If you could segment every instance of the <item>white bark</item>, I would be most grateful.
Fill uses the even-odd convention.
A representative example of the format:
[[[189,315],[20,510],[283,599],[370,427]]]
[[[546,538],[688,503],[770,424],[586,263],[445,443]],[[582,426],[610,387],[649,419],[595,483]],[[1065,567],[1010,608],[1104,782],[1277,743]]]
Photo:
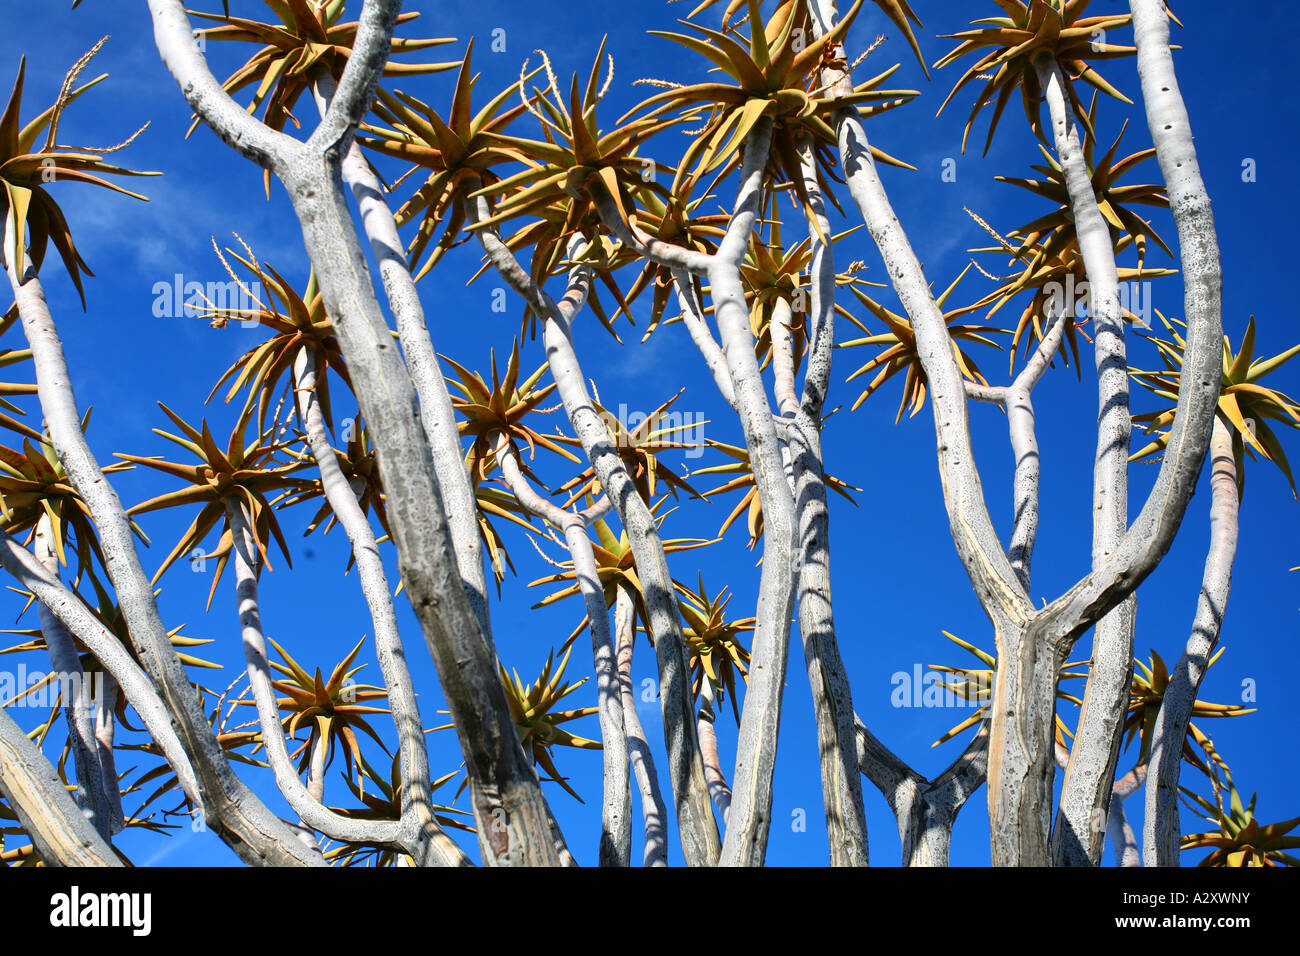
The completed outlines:
[[[794,544],[793,498],[781,457],[781,449],[754,349],[754,339],[738,270],[759,210],[763,174],[771,137],[771,120],[765,117],[756,123],[745,144],[737,201],[724,238],[709,265],[711,297],[764,518],[764,548],[750,666],[738,738],[732,801],[720,864],[728,866],[759,866],[763,863],[771,820],[772,783],[779,732],[794,596],[793,564]]]
[[[804,140],[799,148],[805,190],[810,199],[809,215],[820,225],[820,231],[809,226],[811,253],[806,369],[802,393],[793,421],[784,431],[783,439],[790,457],[798,539],[797,607],[800,632],[815,714],[831,866],[867,866],[870,860],[851,689],[838,647],[831,598],[829,525],[821,441],[822,410],[829,385],[833,344],[836,277],[832,246],[821,238],[831,236],[810,143]]]
[[[1238,482],[1231,427],[1221,415],[1215,422],[1211,458],[1210,541],[1192,630],[1183,652],[1169,674],[1169,680],[1152,733],[1148,761],[1151,770],[1146,781],[1146,811],[1144,829],[1144,859],[1146,866],[1179,866],[1180,850],[1179,794],[1178,785],[1187,726],[1202,681],[1219,638],[1229,596],[1238,540],[1239,503]]]
[[[1098,434],[1094,469],[1093,570],[1104,564],[1121,541],[1128,525],[1128,456],[1131,430],[1127,354],[1113,243],[1109,226],[1100,211],[1084,156],[1081,133],[1066,98],[1064,73],[1054,59],[1043,57],[1036,66],[1053,122],[1056,152],[1065,177],[1077,240],[1089,282],[1089,310],[1093,325],[1099,399]],[[1096,624],[1086,688],[1074,742],[1065,772],[1052,846],[1055,865],[1096,865],[1100,860],[1105,835],[1104,820],[1111,793],[1131,679],[1136,598],[1131,595]]]
[[[5,710],[0,708],[0,790],[46,866],[123,866],[112,848],[83,814],[50,763]]]
[[[423,306],[410,270],[394,216],[384,196],[383,186],[354,141],[341,162],[341,172],[358,205],[362,227],[376,259],[389,307],[393,314],[409,374],[419,399],[421,419],[428,440],[436,476],[449,509],[448,520],[464,585],[484,631],[489,629],[489,610],[474,491],[464,461],[453,407],[431,338]],[[337,88],[331,75],[321,70],[315,84],[317,106],[324,115]]]
[[[288,753],[276,692],[273,686],[261,622],[256,563],[257,550],[243,504],[230,497],[225,500],[227,521],[233,540],[233,560],[238,616],[249,684],[252,691],[265,750],[280,792],[304,824],[336,840],[394,846],[399,845],[399,827],[396,821],[351,820],[328,809],[323,803],[323,777],[326,749],[319,745],[313,750],[309,785],[304,785]]]
[[[713,336],[703,315],[703,309],[697,295],[693,276],[684,270],[674,270],[674,285],[679,304],[682,309],[683,321],[694,343],[704,358],[710,373],[721,395],[734,410],[736,406],[735,394],[727,369],[725,357],[721,348]]]
[[[36,369],[38,395],[53,446],[72,484],[87,506],[99,532],[107,570],[137,652],[161,694],[195,772],[208,825],[247,863],[258,865],[317,865],[323,861],[305,851],[289,826],[275,816],[236,775],[226,759],[161,620],[151,586],[140,563],[131,527],[117,494],[105,478],[85,438],[62,347],[34,268],[27,262],[7,264],[8,275]],[[6,223],[5,248],[12,248],[13,218]]]
[[[373,626],[376,652],[399,741],[402,796],[401,829],[403,842],[417,864],[462,867],[470,862],[436,822],[432,808],[429,765],[423,725],[393,603],[392,592],[373,529],[367,519],[329,441],[317,393],[317,366],[310,350],[303,347],[294,361],[294,378],[299,414],[320,473],[324,497],[348,538]]]
[[[45,608],[85,645],[100,663],[141,718],[147,731],[174,772],[187,799],[199,810],[203,810],[203,799],[187,753],[171,723],[171,715],[149,678],[118,640],[86,606],[12,537],[0,531],[0,563],[25,588],[31,591]]]
[[[617,670],[616,653],[609,625],[609,614],[589,535],[589,521],[596,519],[590,514],[568,512],[543,498],[532,488],[522,470],[514,446],[504,434],[496,433],[493,444],[503,477],[520,504],[533,514],[549,522],[563,532],[573,564],[574,576],[584,600],[592,642],[594,671],[597,683],[598,713],[602,738],[603,781],[602,794],[602,831],[599,853],[600,866],[629,866],[631,850],[631,806],[628,746]],[[604,495],[599,504],[602,509],[609,507],[609,499]]]
[[[97,734],[97,713],[103,705],[102,697],[108,688],[101,686],[97,694],[91,683],[92,675],[83,669],[73,636],[63,623],[42,603],[36,602],[41,630],[54,672],[63,691],[63,709],[76,771],[77,801],[102,837],[108,841],[124,827],[120,790],[113,756],[111,733],[104,747]],[[32,548],[36,558],[53,577],[59,577],[59,562],[52,538],[52,530],[48,514],[43,514],[38,522]]]
[[[711,798],[721,818],[724,830],[728,822],[732,798],[732,792],[722,769],[714,725],[716,718],[714,691],[711,683],[706,676],[702,683],[697,723],[703,760]]]
[[[495,649],[463,587],[442,496],[408,370],[394,348],[344,196],[340,166],[386,62],[400,3],[396,0],[366,0],[353,51],[324,119],[306,143],[271,136],[220,90],[195,45],[179,0],[150,0],[160,53],[200,117],[228,142],[259,161],[284,181],[303,231],[304,241],[319,280],[326,310],[334,322],[362,412],[374,435],[403,582],[439,674],[466,763],[483,859],[491,865],[559,865],[555,829],[538,782],[520,746],[498,677]]]
[[[1107,835],[1111,842],[1117,866],[1128,868],[1141,866],[1140,848],[1133,829],[1127,819],[1123,804],[1125,799],[1144,785],[1147,773],[1147,765],[1143,764],[1136,767],[1122,779],[1116,781],[1112,792],[1107,821]]]
[[[620,582],[615,605],[615,632],[617,644],[617,661],[620,696],[632,770],[641,795],[643,823],[643,867],[667,867],[667,815],[652,754],[637,712],[632,673],[632,665],[636,636],[635,623],[635,597],[628,585]]]
[[[1009,665],[996,669],[989,762],[991,823],[994,865],[1046,865],[1052,794],[1052,720],[1056,674],[1078,637],[1132,593],[1166,554],[1187,507],[1208,442],[1218,392],[1221,325],[1220,270],[1212,216],[1195,161],[1185,110],[1172,78],[1164,7],[1151,0],[1133,0],[1139,40],[1139,63],[1151,127],[1180,234],[1189,326],[1187,355],[1180,386],[1178,410],[1159,477],[1138,518],[1104,563],[1045,609],[1035,611],[995,538],[971,454],[964,390],[944,321],[880,182],[861,121],[853,110],[843,110],[836,116],[842,162],[850,190],[879,249],[917,338],[918,353],[930,386],[939,443],[940,472],[955,543],[978,596],[993,621],[999,657]],[[828,25],[834,17],[833,0],[817,0],[815,24]]]
[[[690,697],[688,664],[669,569],[653,515],[638,493],[604,423],[591,400],[572,339],[571,322],[584,303],[590,284],[590,270],[575,267],[563,300],[558,304],[534,283],[493,228],[478,226],[491,215],[485,198],[468,204],[467,218],[495,269],[544,321],[543,339],[549,367],[571,426],[627,533],[645,600],[659,664],[660,692],[670,772],[684,854],[689,866],[715,865],[721,847],[710,803]],[[577,245],[570,245],[571,258]]]
[[[929,781],[909,766],[875,738],[855,715],[857,755],[862,773],[880,790],[896,817],[902,848],[902,865],[910,867],[948,867],[952,831],[960,808],[987,778],[989,726],[985,721],[960,756],[937,778]]]
[[[1009,386],[993,387],[966,382],[967,395],[974,400],[1000,404],[1007,413],[1009,437],[1015,463],[1013,487],[1013,528],[1007,551],[1012,568],[1027,594],[1031,592],[1033,552],[1036,546],[1040,514],[1040,488],[1041,466],[1032,393],[1062,343],[1066,320],[1062,315],[1055,315],[1031,358]]]

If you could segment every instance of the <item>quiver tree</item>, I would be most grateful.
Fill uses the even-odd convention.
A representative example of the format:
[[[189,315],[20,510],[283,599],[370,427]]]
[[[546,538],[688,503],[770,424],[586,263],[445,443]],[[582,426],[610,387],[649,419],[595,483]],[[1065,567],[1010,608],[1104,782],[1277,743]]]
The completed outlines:
[[[1183,792],[1218,828],[1182,841],[1215,864],[1290,864],[1291,823],[1260,826],[1199,719],[1251,711],[1198,699],[1224,616],[1247,456],[1268,459],[1292,478],[1280,435],[1300,422],[1295,400],[1260,382],[1300,350],[1257,361],[1252,319],[1236,352],[1224,335],[1219,239],[1174,67],[1170,10],[1158,0],[1090,16],[1087,0],[996,0],[933,66],[962,68],[939,112],[974,94],[959,144],[987,120],[986,153],[1012,139],[1004,108],[1016,97],[1034,141],[1026,165],[996,178],[1044,201],[1028,221],[970,209],[979,260],[934,282],[880,175],[918,175],[915,143],[876,143],[877,118],[919,108],[861,26],[871,16],[899,31],[928,81],[919,18],[909,2],[804,0],[704,2],[651,42],[687,56],[621,114],[608,39],[569,76],[542,50],[493,90],[473,42],[396,34],[424,24],[397,0],[338,0],[247,0],[248,10],[191,14],[176,0],[147,0],[157,48],[199,125],[284,187],[307,252],[296,264],[214,247],[239,302],[198,297],[186,313],[257,337],[213,386],[237,418],[224,445],[204,420],[159,402],[184,461],[125,451],[106,469],[92,453],[42,279],[51,242],[81,296],[87,269],[47,183],[113,186],[105,149],[59,146],[63,110],[99,80],[77,87],[78,61],[53,107],[21,126],[23,67],[0,123],[4,263],[15,303],[0,328],[24,331],[0,359],[36,379],[0,386],[11,447],[0,448],[0,558],[38,611],[41,629],[15,652],[47,650],[56,671],[106,672],[113,688],[107,712],[60,700],[71,763],[45,758],[56,716],[31,733],[0,713],[0,832],[29,838],[5,862],[117,863],[117,834],[190,814],[252,865],[470,865],[471,857],[448,831],[471,826],[483,865],[570,865],[579,862],[550,800],[588,802],[577,773],[584,750],[602,750],[598,863],[664,865],[673,842],[688,865],[763,865],[771,838],[791,640],[798,637],[809,682],[830,863],[869,863],[864,775],[896,816],[905,865],[947,865],[957,814],[985,784],[993,865],[1098,865],[1107,838],[1124,866],[1138,858],[1123,799],[1145,789],[1144,862],[1176,864],[1181,763],[1205,776],[1213,796]],[[931,779],[890,750],[859,715],[841,646],[831,586],[831,490],[872,512],[887,505],[839,478],[839,442],[871,443],[864,403],[893,386],[902,391],[894,424],[932,410],[941,490],[954,549],[991,631],[978,667],[945,667],[949,690],[979,707],[942,739],[973,733],[949,768]],[[1098,384],[1087,573],[1051,594],[1033,576],[1033,554],[1056,530],[1043,521],[1036,394],[1060,361],[1082,381],[1089,348]],[[338,651],[278,642],[272,602],[295,553],[281,524],[301,517],[307,533],[341,526],[369,622]],[[1169,553],[1210,453],[1211,547],[1191,639],[1171,670],[1156,653],[1134,671],[1138,590]],[[231,571],[244,673],[219,693],[194,685],[154,588],[196,559],[212,560],[209,607]],[[434,347],[452,321],[441,291],[465,280],[493,283],[494,310],[522,316],[493,334],[486,370]],[[1002,411],[1014,460],[1007,534],[995,525],[973,448],[972,402]],[[671,369],[689,388],[648,397],[594,381],[652,338],[675,336]],[[520,584],[505,573],[532,551],[550,567],[528,628],[492,620],[487,564],[499,596]],[[1183,322],[1164,321],[1171,340],[1136,335],[1127,282],[1183,284]],[[414,630],[423,637],[462,764],[434,771],[426,738],[438,697],[416,680]],[[148,577],[137,524],[176,507],[191,519]],[[125,509],[112,482],[123,467],[173,482]],[[859,574],[873,550],[837,530],[838,574]],[[1159,458],[1151,490],[1130,509],[1130,456]],[[292,816],[282,820],[241,777],[268,769]],[[836,354],[857,397],[828,434]],[[742,514],[749,531],[745,561],[716,559]],[[433,791],[461,774],[469,811],[434,804]],[[158,764],[118,779],[113,756],[133,746]],[[634,681],[634,650],[644,639],[655,653],[648,694]],[[206,60],[209,39],[242,62],[221,82]],[[1151,146],[1123,154],[1130,120],[1145,114]],[[1139,371],[1129,352],[1151,338],[1164,371]],[[723,416],[679,418],[701,389]],[[449,45],[463,57],[413,64],[404,54]],[[1150,413],[1131,407],[1134,379],[1165,403]],[[582,598],[582,614],[544,635],[568,597]],[[664,745],[646,734],[638,704],[655,707]],[[105,713],[143,734],[148,744],[123,743]],[[383,683],[356,682],[368,646]],[[1133,454],[1134,423],[1156,436]],[[633,783],[644,825],[634,845]],[[585,630],[592,666],[573,647]],[[648,315],[637,345],[622,336]],[[987,359],[1007,350],[1005,377]]]

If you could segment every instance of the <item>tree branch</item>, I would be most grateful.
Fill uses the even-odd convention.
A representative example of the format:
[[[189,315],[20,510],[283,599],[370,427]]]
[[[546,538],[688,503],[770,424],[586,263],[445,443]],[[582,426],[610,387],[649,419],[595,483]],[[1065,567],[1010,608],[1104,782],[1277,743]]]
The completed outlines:
[[[45,864],[51,866],[93,866],[118,867],[123,865],[111,847],[80,810],[50,763],[4,709],[0,708],[0,789]]]
[[[1237,551],[1239,511],[1238,478],[1231,428],[1221,415],[1216,417],[1212,442],[1211,472],[1210,539],[1192,632],[1177,663],[1173,666],[1151,736],[1148,765],[1151,769],[1146,782],[1146,811],[1144,829],[1144,859],[1147,866],[1179,866],[1181,829],[1179,820],[1178,785],[1187,727],[1198,691],[1218,641],[1231,587],[1232,571]]]
[[[1103,564],[1121,540],[1128,526],[1128,456],[1131,430],[1127,353],[1111,229],[1098,205],[1074,114],[1066,100],[1064,74],[1055,59],[1044,55],[1035,65],[1053,122],[1056,152],[1066,183],[1076,236],[1089,284],[1088,306],[1094,329],[1094,347],[1099,399],[1097,446],[1094,467],[1092,568]],[[1130,691],[1136,599],[1130,596],[1096,624],[1088,678],[1073,746],[1067,763],[1052,842],[1055,865],[1096,865],[1100,860],[1105,836],[1104,821],[1119,752],[1123,719]]]
[[[312,865],[324,862],[304,850],[292,829],[272,813],[234,773],[219,744],[168,635],[135,547],[131,525],[116,493],[106,479],[86,442],[62,347],[36,272],[25,255],[23,264],[8,263],[7,271],[36,369],[39,399],[53,446],[71,482],[86,505],[99,532],[107,570],[139,657],[155,682],[175,723],[185,751],[191,758],[202,798],[196,805],[204,807],[208,824],[247,864]],[[12,216],[6,224],[5,249],[14,248]]]
[[[650,621],[659,667],[661,699],[670,771],[684,853],[688,865],[704,866],[716,864],[720,843],[710,803],[689,690],[689,670],[671,576],[654,517],[636,489],[604,423],[591,401],[573,342],[570,322],[585,301],[591,277],[588,268],[575,266],[564,298],[557,304],[531,278],[493,228],[478,225],[491,216],[486,199],[481,197],[468,208],[468,219],[489,260],[505,280],[543,320],[543,338],[548,364],[568,417],[600,483],[628,534]],[[579,237],[569,247],[570,258],[575,258]]]
[[[340,170],[358,205],[362,226],[377,261],[386,298],[396,323],[399,339],[412,382],[418,396],[421,419],[428,440],[437,479],[443,491],[457,562],[466,590],[484,631],[490,630],[486,577],[483,563],[474,492],[464,460],[451,399],[433,345],[422,303],[410,270],[392,211],[384,196],[383,186],[355,142],[351,143],[342,161]],[[323,115],[335,91],[334,80],[329,73],[321,70],[313,86],[317,104]]]
[[[294,362],[295,391],[299,414],[318,468],[325,498],[348,538],[373,625],[376,652],[399,740],[401,785],[401,839],[410,855],[421,865],[469,866],[469,859],[438,825],[433,813],[428,758],[423,726],[393,603],[392,592],[373,531],[329,441],[317,393],[317,366],[310,347],[301,348]]]
[[[543,498],[531,486],[522,471],[514,445],[506,435],[497,432],[493,444],[503,477],[518,501],[532,513],[563,531],[573,564],[574,575],[584,600],[592,642],[594,669],[597,682],[599,719],[601,728],[603,771],[602,828],[599,855],[600,866],[628,866],[630,862],[631,828],[631,806],[628,747],[617,670],[616,653],[609,625],[609,614],[589,535],[587,514],[567,512]],[[603,506],[608,506],[608,497],[602,497]]]

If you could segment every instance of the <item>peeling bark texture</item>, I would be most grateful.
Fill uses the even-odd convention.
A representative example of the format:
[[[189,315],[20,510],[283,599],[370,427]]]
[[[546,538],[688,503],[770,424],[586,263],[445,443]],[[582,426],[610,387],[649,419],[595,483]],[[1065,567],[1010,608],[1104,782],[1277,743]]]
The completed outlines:
[[[1170,671],[1169,680],[1151,737],[1148,765],[1151,769],[1146,782],[1146,810],[1144,828],[1144,857],[1146,866],[1179,866],[1181,831],[1179,819],[1178,785],[1186,730],[1199,688],[1218,641],[1229,596],[1238,541],[1239,523],[1238,478],[1231,427],[1221,415],[1215,421],[1211,459],[1210,541],[1192,630],[1180,659]]]
[[[45,864],[49,866],[96,867],[118,867],[123,865],[112,848],[83,814],[50,763],[5,710],[0,707],[0,790]]]
[[[1078,242],[1089,282],[1089,310],[1093,327],[1099,401],[1097,448],[1094,467],[1093,514],[1093,569],[1100,567],[1121,541],[1128,525],[1128,458],[1131,430],[1127,352],[1111,230],[1097,203],[1083,151],[1082,136],[1065,96],[1065,80],[1058,62],[1046,56],[1036,64],[1040,85],[1044,91],[1053,123],[1056,152],[1065,177]],[[1136,600],[1131,595],[1096,624],[1088,677],[1074,742],[1065,771],[1052,845],[1054,865],[1097,866],[1104,844],[1106,814],[1120,748],[1122,726],[1130,692]]]

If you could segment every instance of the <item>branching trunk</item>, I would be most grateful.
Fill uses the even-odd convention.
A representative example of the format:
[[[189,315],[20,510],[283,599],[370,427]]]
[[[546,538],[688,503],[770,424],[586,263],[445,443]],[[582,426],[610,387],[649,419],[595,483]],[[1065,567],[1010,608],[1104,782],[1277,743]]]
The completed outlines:
[[[489,611],[474,492],[464,461],[451,399],[434,348],[422,304],[406,258],[393,213],[385,199],[383,186],[354,141],[341,162],[342,175],[359,207],[361,225],[377,261],[386,298],[394,318],[409,374],[419,399],[421,419],[431,450],[435,472],[449,510],[448,521],[465,588],[485,633],[489,630]],[[336,90],[332,75],[320,70],[315,85],[317,105],[323,117]]]
[[[171,723],[171,715],[146,674],[119,641],[88,608],[11,536],[0,531],[0,564],[89,649],[143,721],[145,728],[174,772],[187,799],[196,807],[202,807],[202,799],[189,757]]]
[[[952,831],[959,811],[968,799],[986,779],[987,769],[989,728],[987,723],[982,725],[963,753],[938,777],[931,781],[924,778],[893,753],[869,732],[861,720],[854,715],[857,755],[861,771],[880,791],[896,816],[902,848],[902,865],[911,867],[948,867]]]
[[[467,217],[495,269],[544,321],[543,338],[549,367],[568,419],[601,485],[628,534],[654,638],[659,667],[661,701],[670,772],[684,854],[689,866],[715,865],[721,846],[710,802],[690,697],[688,662],[669,568],[653,515],[635,487],[603,421],[590,398],[572,338],[571,322],[585,302],[590,283],[589,270],[576,267],[560,304],[535,285],[493,228],[477,226],[489,216],[486,200],[481,199],[467,209]]]
[[[324,861],[303,849],[292,828],[276,817],[235,774],[224,755],[165,628],[137,552],[131,525],[115,491],[105,478],[85,438],[62,347],[40,283],[30,262],[7,264],[8,274],[36,368],[39,399],[55,451],[70,481],[90,511],[100,535],[105,565],[139,656],[161,694],[194,770],[206,822],[245,862],[255,865],[319,865]],[[6,225],[5,248],[13,248],[13,218]]]
[[[273,686],[260,613],[256,546],[243,503],[232,497],[226,499],[225,506],[228,527],[231,533],[237,610],[249,684],[252,691],[266,754],[276,778],[277,787],[303,823],[333,839],[382,845],[398,845],[398,827],[397,821],[366,821],[343,817],[324,806],[324,773],[327,750],[323,740],[313,743],[307,785],[302,782],[288,752],[275,690]]]
[[[543,498],[532,488],[522,470],[515,447],[505,435],[497,432],[492,442],[505,481],[523,508],[562,530],[573,564],[574,575],[585,603],[593,649],[593,662],[597,685],[599,722],[601,727],[603,774],[602,825],[599,860],[601,866],[628,866],[630,862],[631,830],[631,807],[628,747],[617,672],[616,653],[609,625],[609,614],[589,535],[589,524],[611,506],[607,495],[585,512],[577,513],[567,512]]]
[[[400,3],[396,0],[369,0],[362,9],[354,49],[324,119],[305,144],[275,133],[244,112],[216,83],[193,39],[188,19],[179,0],[149,0],[159,52],[195,111],[225,142],[283,179],[303,230],[304,242],[320,282],[325,308],[333,321],[362,412],[374,437],[403,583],[436,666],[465,759],[483,859],[491,865],[558,865],[560,861],[548,807],[519,743],[498,676],[495,649],[464,589],[441,493],[411,378],[386,325],[345,198],[340,166],[372,98],[374,86],[385,65]]]

